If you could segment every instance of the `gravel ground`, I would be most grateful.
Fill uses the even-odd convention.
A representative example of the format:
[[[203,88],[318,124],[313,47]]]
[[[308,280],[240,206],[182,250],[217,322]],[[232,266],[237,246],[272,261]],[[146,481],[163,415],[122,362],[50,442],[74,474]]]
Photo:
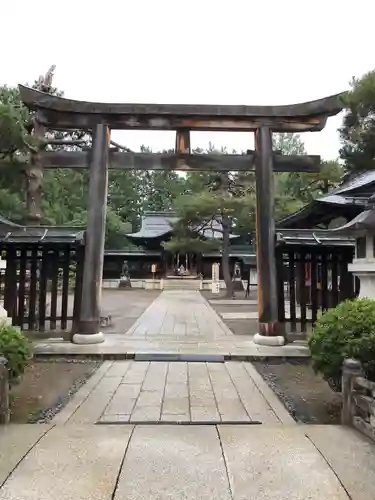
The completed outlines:
[[[60,359],[37,361],[31,362],[27,367],[19,383],[13,387],[10,394],[11,420],[12,423],[43,423],[47,422],[67,404],[70,399],[95,371],[101,363],[100,361],[84,360],[71,360],[65,359]]]
[[[284,362],[275,360],[266,362],[260,361],[256,361],[252,363],[268,384],[284,403],[286,407],[296,421],[307,424],[340,424],[341,398],[341,394],[332,391],[326,381],[324,381],[320,375],[315,374],[308,361],[303,362],[299,361],[292,361]]]
[[[125,333],[135,322],[147,308],[160,294],[160,290],[124,289],[104,289],[102,292],[102,315],[110,315],[112,319],[112,324],[107,327],[103,327],[104,334],[110,334],[114,333],[118,334]],[[48,331],[48,323],[45,332],[35,332],[29,333],[29,337],[33,339],[38,339],[54,337],[59,338],[64,337],[65,333],[58,329],[54,331]],[[69,303],[69,314],[72,314],[73,300],[70,296]],[[61,298],[59,295],[58,304],[58,314],[61,307]],[[72,323],[68,322],[68,330],[71,329]]]

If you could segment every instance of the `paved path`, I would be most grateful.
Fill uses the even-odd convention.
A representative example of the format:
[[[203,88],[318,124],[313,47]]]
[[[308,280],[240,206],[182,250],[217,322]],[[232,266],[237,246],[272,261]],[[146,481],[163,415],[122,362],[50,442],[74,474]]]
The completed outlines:
[[[12,426],[0,429],[0,500],[168,500],[214,500],[373,500],[375,496],[375,446],[355,431],[333,426],[308,426],[206,425],[202,426],[168,425],[151,426],[147,425],[59,425],[55,426],[37,425]]]
[[[257,423],[278,424],[283,423],[294,424],[294,421],[277,397],[250,363],[229,362],[225,363],[144,362],[124,361],[111,362],[107,360],[98,370],[85,386],[83,386],[70,402],[54,419],[53,423],[63,424],[126,423],[157,423],[161,422],[180,423]]]
[[[201,294],[197,291],[176,291],[163,291],[156,300],[149,306],[132,327],[122,334],[107,334],[105,343],[96,345],[76,345],[54,339],[46,340],[37,343],[36,352],[40,354],[78,355],[83,354],[97,354],[123,356],[133,356],[137,354],[165,354],[206,356],[211,355],[220,355],[234,358],[238,357],[267,356],[309,356],[309,351],[305,346],[291,344],[280,347],[259,346],[254,344],[251,335],[234,335],[228,328]]]
[[[297,425],[277,397],[249,362],[158,362],[124,360],[104,362],[96,372],[49,425],[13,425],[0,428],[0,500],[168,500],[292,500],[375,500],[375,445],[356,431],[342,427]],[[232,334],[199,292],[174,292],[162,293],[126,333],[107,337],[106,344],[98,346],[74,346],[66,342],[64,351],[57,342],[55,353],[128,353],[130,348],[143,359],[153,353],[201,354],[238,352],[268,355],[289,355],[294,347],[273,348],[257,351],[251,340]],[[40,351],[49,352],[54,343],[47,343]]]

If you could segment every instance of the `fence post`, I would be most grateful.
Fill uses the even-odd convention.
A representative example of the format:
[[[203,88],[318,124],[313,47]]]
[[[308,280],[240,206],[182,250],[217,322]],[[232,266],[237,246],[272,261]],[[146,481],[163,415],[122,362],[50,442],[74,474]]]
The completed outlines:
[[[10,419],[9,404],[9,388],[8,371],[6,366],[7,362],[6,358],[0,355],[0,425],[8,424]]]
[[[353,377],[363,376],[363,371],[362,366],[360,362],[354,359],[345,359],[343,363],[342,372],[342,399],[341,424],[344,425],[352,425],[353,411],[352,399]]]

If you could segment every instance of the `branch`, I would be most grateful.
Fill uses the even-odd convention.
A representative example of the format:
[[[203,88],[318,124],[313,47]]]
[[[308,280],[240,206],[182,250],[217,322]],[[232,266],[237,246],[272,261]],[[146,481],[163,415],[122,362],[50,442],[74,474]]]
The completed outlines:
[[[199,232],[205,229],[210,228],[212,231],[212,216],[210,219],[202,222],[200,227],[198,226],[194,227],[193,231],[195,232]]]
[[[112,140],[110,140],[110,144],[114,146],[119,149],[124,150],[124,151],[129,153],[133,152],[133,151],[126,147],[121,145],[118,143]]]
[[[87,143],[87,141],[83,139],[72,140],[56,139],[43,139],[43,141],[42,141],[44,145],[82,145]]]

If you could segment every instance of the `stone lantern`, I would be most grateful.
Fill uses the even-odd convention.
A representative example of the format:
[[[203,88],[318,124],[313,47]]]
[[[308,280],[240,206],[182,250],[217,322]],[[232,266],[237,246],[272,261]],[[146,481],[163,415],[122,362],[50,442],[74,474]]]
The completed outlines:
[[[360,284],[359,297],[365,297],[375,299],[375,194],[369,198],[366,209],[351,221],[341,228],[352,234],[355,239],[355,257],[352,264],[349,264],[348,269],[352,274],[360,280]]]

